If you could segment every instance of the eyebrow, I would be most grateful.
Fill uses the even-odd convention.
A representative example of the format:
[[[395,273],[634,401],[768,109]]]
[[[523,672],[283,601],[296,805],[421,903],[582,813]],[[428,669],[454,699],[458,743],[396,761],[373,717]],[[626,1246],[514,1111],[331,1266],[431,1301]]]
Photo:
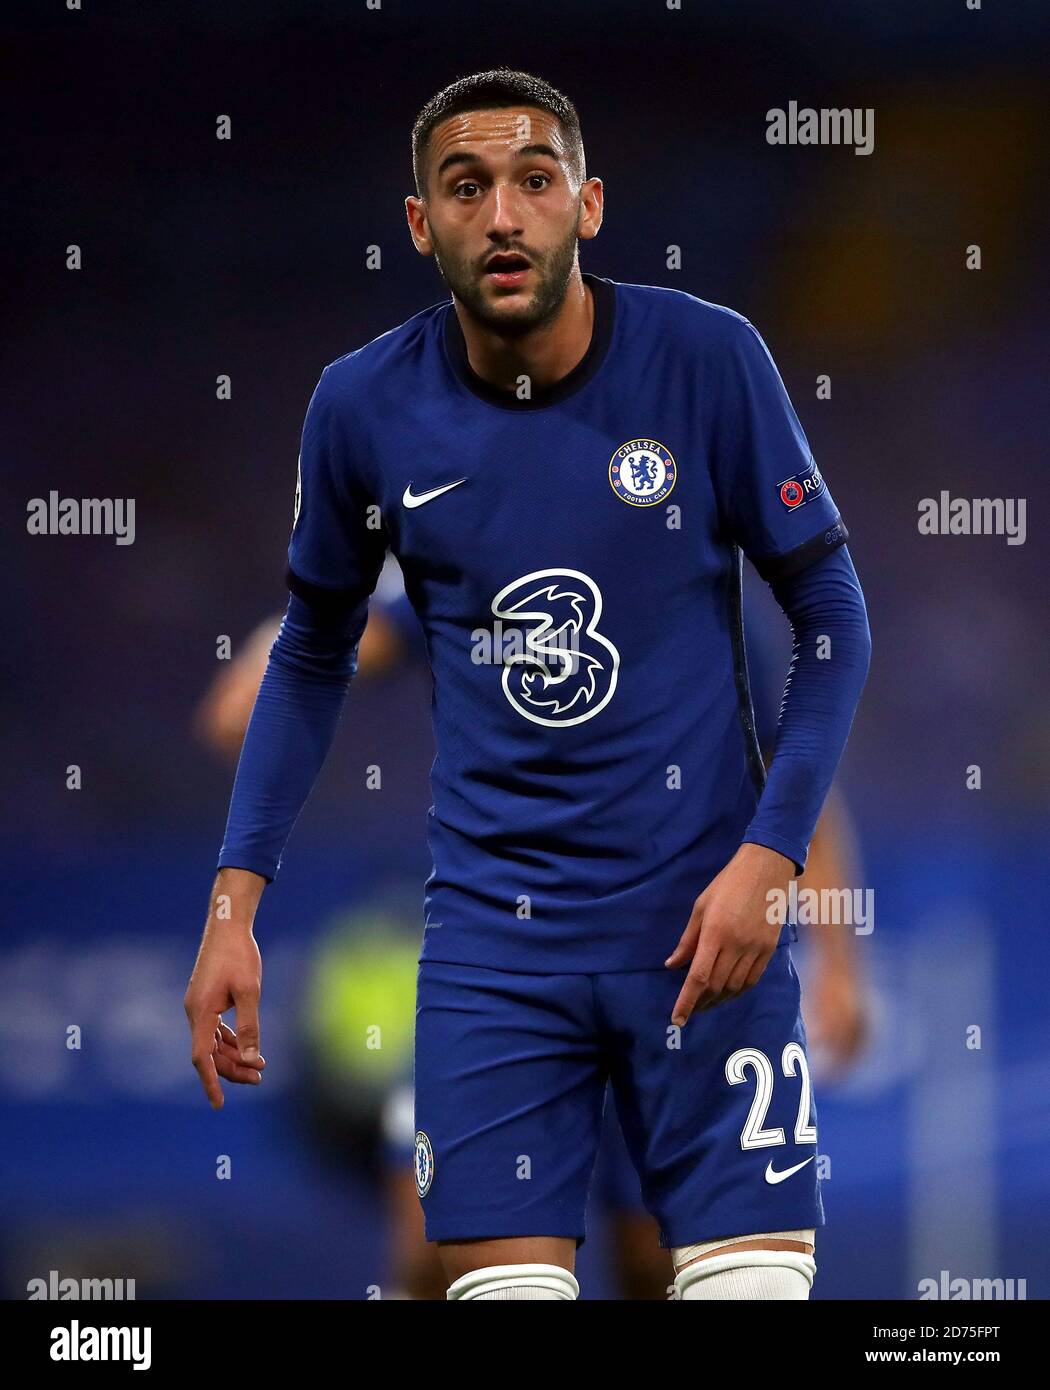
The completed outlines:
[[[481,156],[475,152],[465,151],[451,152],[442,161],[437,170],[437,176],[440,177],[447,169],[459,165],[473,165],[481,162]],[[518,158],[529,156],[546,156],[557,162],[562,162],[562,156],[549,145],[542,143],[535,143],[523,147],[515,153]]]

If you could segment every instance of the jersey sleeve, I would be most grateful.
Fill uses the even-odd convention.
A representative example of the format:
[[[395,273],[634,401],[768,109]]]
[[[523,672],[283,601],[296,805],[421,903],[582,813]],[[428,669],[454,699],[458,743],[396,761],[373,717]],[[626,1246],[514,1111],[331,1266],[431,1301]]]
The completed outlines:
[[[843,544],[849,536],[813,455],[778,371],[761,336],[747,320],[736,319],[721,364],[721,390],[713,424],[712,471],[722,523],[731,539],[738,544],[765,580],[770,581],[797,573]]]
[[[387,549],[387,535],[381,524],[379,510],[367,494],[347,440],[344,417],[347,408],[331,378],[331,368],[325,369],[309,403],[302,434],[292,533],[288,551],[288,588],[309,603],[348,608],[367,598],[375,588]]]

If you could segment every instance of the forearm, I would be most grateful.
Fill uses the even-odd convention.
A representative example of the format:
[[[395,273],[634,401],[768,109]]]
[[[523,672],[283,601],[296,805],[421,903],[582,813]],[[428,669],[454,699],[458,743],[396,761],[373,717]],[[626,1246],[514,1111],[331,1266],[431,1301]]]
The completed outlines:
[[[846,743],[870,660],[870,637],[863,595],[845,546],[798,575],[774,583],[773,591],[793,627],[794,647],[770,770],[757,811],[743,839],[776,850],[797,863],[799,873],[805,865],[809,843]]]
[[[232,867],[219,868],[211,893],[206,924],[206,931],[214,925],[229,924],[236,928],[251,929],[260,900],[267,883],[266,878],[254,872]]]
[[[245,870],[270,882],[277,874],[284,845],[306,801],[331,745],[355,668],[356,647],[367,617],[367,600],[348,606],[338,615],[323,611],[293,595],[268,662],[242,746],[218,868]]]

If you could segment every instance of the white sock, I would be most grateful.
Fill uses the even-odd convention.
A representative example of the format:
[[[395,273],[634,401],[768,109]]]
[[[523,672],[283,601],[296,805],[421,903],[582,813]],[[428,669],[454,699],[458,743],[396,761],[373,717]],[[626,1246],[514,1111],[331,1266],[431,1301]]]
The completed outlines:
[[[578,1298],[579,1287],[573,1273],[559,1266],[540,1264],[525,1264],[488,1267],[472,1271],[458,1279],[449,1288],[446,1296],[448,1301],[570,1301]]]
[[[815,1261],[811,1255],[793,1251],[748,1250],[699,1260],[683,1269],[676,1277],[675,1284],[681,1301],[762,1301],[807,1300],[815,1271]]]
[[[562,1301],[564,1296],[548,1288],[534,1285],[518,1285],[511,1287],[498,1287],[472,1295],[470,1301]]]

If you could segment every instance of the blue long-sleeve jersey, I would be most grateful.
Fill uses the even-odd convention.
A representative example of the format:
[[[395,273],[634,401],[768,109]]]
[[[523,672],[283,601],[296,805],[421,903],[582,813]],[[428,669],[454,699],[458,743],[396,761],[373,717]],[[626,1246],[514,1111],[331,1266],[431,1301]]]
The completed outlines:
[[[588,278],[596,313],[591,346],[579,366],[547,392],[510,398],[473,375],[451,303],[440,304],[325,369],[306,416],[289,565],[292,600],[245,741],[220,863],[275,876],[282,847],[334,732],[372,590],[389,547],[395,552],[423,630],[434,679],[435,764],[424,958],[508,969],[594,972],[659,967],[679,937],[695,897],[746,839],[774,848],[800,865],[848,732],[868,662],[867,624],[841,521],[771,359],[755,329],[738,315],[678,292]],[[754,733],[740,620],[740,551],[769,579],[796,629],[796,658],[771,772],[766,783]]]

